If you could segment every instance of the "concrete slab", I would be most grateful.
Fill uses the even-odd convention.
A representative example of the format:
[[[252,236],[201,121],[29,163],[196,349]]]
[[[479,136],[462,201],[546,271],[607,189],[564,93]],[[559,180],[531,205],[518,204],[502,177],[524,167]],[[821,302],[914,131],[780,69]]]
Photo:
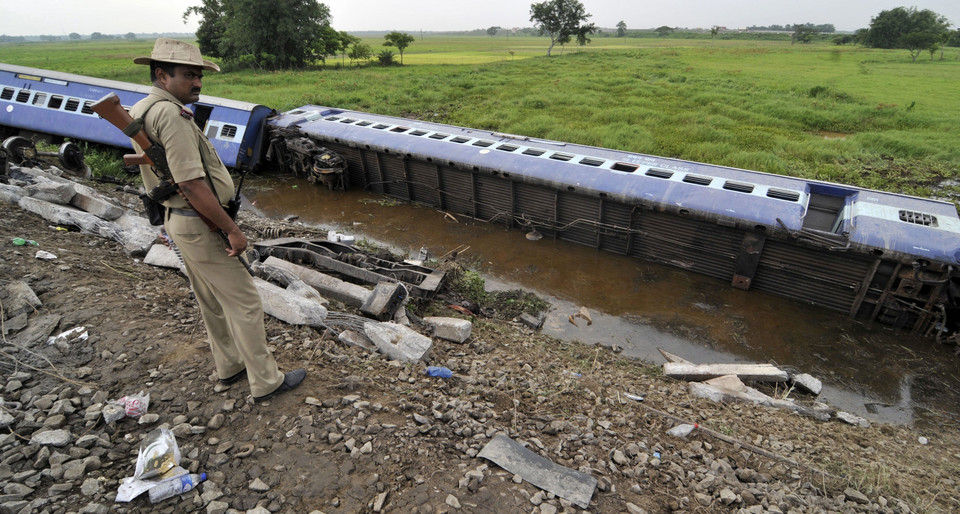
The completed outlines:
[[[432,328],[434,336],[438,338],[458,343],[463,343],[470,337],[472,330],[472,323],[468,320],[458,318],[446,317],[424,317],[423,322]]]
[[[406,362],[417,362],[423,359],[432,348],[432,339],[422,335],[405,326],[390,322],[370,322],[364,324],[364,333],[376,346],[379,351],[391,359]]]

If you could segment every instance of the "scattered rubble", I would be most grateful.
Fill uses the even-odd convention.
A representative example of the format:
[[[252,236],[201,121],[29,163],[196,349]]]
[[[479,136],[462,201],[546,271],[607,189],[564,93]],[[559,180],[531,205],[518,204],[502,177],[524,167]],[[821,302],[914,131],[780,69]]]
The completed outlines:
[[[296,326],[267,317],[268,340],[282,366],[308,368],[307,382],[300,388],[265,405],[254,404],[244,382],[226,386],[217,381],[203,337],[202,323],[185,278],[175,271],[148,265],[101,233],[55,231],[33,215],[5,204],[1,231],[38,241],[41,248],[57,248],[58,261],[36,261],[31,250],[0,242],[0,296],[4,334],[0,352],[0,512],[330,512],[717,512],[938,512],[957,508],[956,453],[960,452],[955,426],[931,432],[908,427],[827,422],[751,403],[716,403],[689,395],[688,384],[659,376],[659,367],[634,362],[604,348],[551,340],[521,323],[484,319],[449,341],[423,329],[406,358],[394,359],[365,346],[364,336],[353,330],[357,346],[340,342],[350,330]],[[114,501],[122,479],[134,475],[138,448],[146,434],[163,427],[177,436],[183,469],[208,476],[196,489],[152,506],[144,496],[122,505]],[[483,453],[490,444],[507,440],[529,452],[549,469],[576,472],[578,486],[532,483],[525,470],[514,471]],[[148,413],[104,422],[112,400],[141,390],[150,395]],[[382,336],[379,347],[400,347],[393,324],[360,317]],[[68,350],[44,342],[75,327],[86,327],[87,339],[75,339]],[[336,313],[347,305],[330,297],[325,325],[359,323]],[[442,380],[424,376],[426,365],[447,367],[453,376]],[[680,422],[699,426],[683,439],[665,434]],[[22,299],[14,314],[11,288]]]

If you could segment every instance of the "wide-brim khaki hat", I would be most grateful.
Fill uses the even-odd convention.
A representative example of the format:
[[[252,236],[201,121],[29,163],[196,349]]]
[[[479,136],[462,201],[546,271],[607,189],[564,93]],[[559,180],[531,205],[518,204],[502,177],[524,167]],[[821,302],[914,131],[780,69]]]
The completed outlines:
[[[157,61],[188,65],[199,66],[206,70],[215,71],[220,72],[220,67],[216,64],[202,58],[200,49],[197,46],[178,40],[166,38],[158,38],[155,43],[152,53],[149,57],[138,57],[134,59],[134,64],[148,64],[152,61]]]

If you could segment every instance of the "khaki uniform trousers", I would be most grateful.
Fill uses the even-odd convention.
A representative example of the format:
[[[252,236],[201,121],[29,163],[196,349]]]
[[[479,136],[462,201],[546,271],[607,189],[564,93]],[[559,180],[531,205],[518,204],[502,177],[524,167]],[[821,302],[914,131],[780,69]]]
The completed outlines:
[[[201,311],[219,378],[228,378],[246,368],[251,394],[255,397],[267,395],[277,389],[283,382],[284,376],[266,345],[263,310],[259,294],[250,276],[236,257],[229,257],[225,251],[226,243],[218,233],[213,231],[198,217],[175,214],[168,211],[165,228],[181,252],[186,271]]]

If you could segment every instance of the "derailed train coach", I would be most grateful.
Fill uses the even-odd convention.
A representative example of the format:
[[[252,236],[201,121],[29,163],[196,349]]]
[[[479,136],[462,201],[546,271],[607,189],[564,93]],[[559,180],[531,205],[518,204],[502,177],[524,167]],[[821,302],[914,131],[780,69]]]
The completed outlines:
[[[332,187],[357,187],[450,212],[608,251],[673,266],[714,277],[742,289],[758,290],[843,312],[854,318],[880,322],[920,334],[952,339],[960,328],[960,219],[953,203],[746,170],[313,105],[278,114],[269,107],[203,95],[193,106],[196,122],[210,138],[226,166],[245,172],[267,162],[314,177]],[[5,150],[18,151],[26,137],[67,138],[130,148],[129,139],[89,109],[94,102],[113,91],[127,108],[150,92],[146,86],[0,63],[0,124]]]
[[[149,86],[0,63],[0,127],[3,131],[3,147],[15,161],[24,156],[15,154],[31,149],[37,135],[47,139],[68,138],[126,148],[132,148],[129,138],[91,110],[91,105],[107,94],[113,92],[127,109],[150,93]],[[275,111],[267,106],[202,95],[199,101],[189,106],[195,114],[194,120],[209,138],[223,161],[230,168],[249,171],[258,165],[263,154],[264,121]]]
[[[923,334],[947,338],[959,328],[957,265],[960,261],[960,220],[953,203],[746,170],[313,105],[307,105],[278,115],[267,123],[276,156],[295,155],[302,166],[304,149],[315,148],[314,168],[328,174],[325,163],[333,153],[345,161],[341,177],[326,182],[357,187],[450,212],[604,250],[673,266],[714,277],[741,289],[759,290]]]

